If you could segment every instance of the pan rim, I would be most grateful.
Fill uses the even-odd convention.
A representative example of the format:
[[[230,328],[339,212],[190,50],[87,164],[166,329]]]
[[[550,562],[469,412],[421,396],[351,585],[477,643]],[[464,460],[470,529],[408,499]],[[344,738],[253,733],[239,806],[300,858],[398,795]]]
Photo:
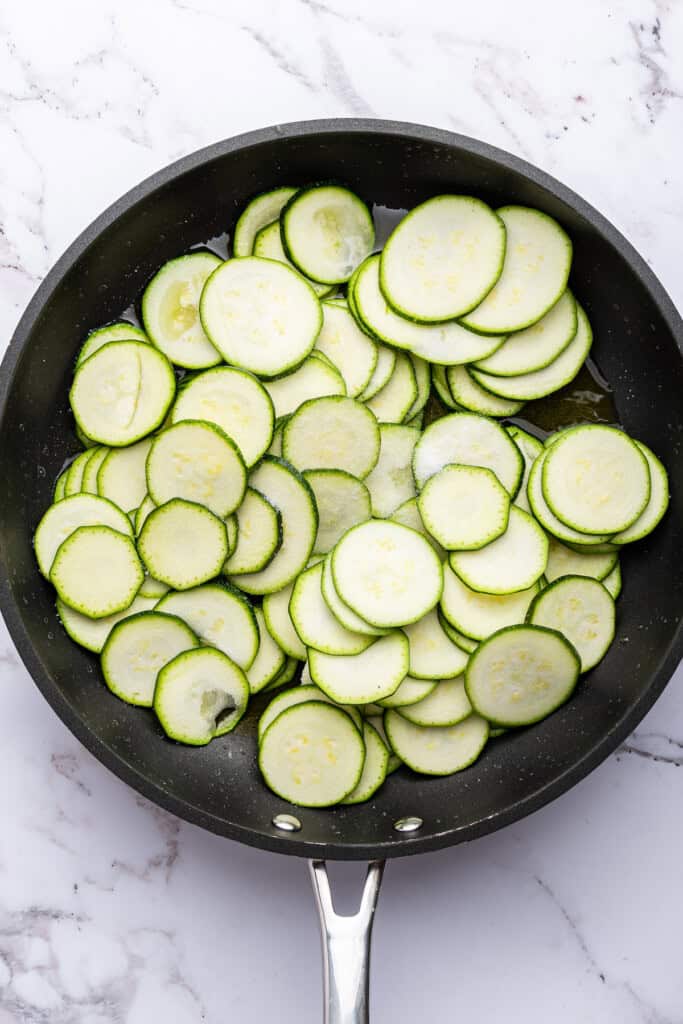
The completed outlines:
[[[377,843],[315,843],[293,834],[284,835],[264,824],[263,830],[230,823],[169,792],[126,761],[89,728],[71,708],[33,646],[12,593],[5,549],[0,537],[0,606],[10,635],[27,670],[49,705],[74,736],[109,770],[138,793],[182,819],[230,839],[274,852],[305,857],[350,860],[406,856],[440,849],[489,834],[535,812],[569,790],[609,756],[641,720],[662,693],[683,655],[683,622],[679,626],[652,675],[647,688],[594,747],[553,780],[494,815],[424,836],[405,834]],[[612,223],[570,188],[523,159],[477,139],[425,125],[383,119],[337,118],[291,122],[258,129],[211,144],[171,163],[144,179],[107,207],[71,243],[35,291],[12,336],[0,367],[0,431],[25,346],[49,298],[88,248],[109,225],[155,191],[196,168],[235,152],[284,139],[342,134],[399,136],[412,141],[445,145],[491,161],[530,180],[587,219],[618,252],[650,294],[683,355],[683,322],[666,290],[638,251]]]

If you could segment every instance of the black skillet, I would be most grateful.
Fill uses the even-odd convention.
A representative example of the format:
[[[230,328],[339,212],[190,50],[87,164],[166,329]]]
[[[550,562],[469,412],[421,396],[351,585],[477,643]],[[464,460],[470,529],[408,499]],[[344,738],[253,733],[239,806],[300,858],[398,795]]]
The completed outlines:
[[[87,228],[48,274],[21,320],[3,362],[0,380],[0,600],[12,638],[38,687],[65,724],[103,764],[152,801],[187,820],[232,839],[277,852],[310,858],[327,936],[329,1021],[339,1024],[367,1019],[367,943],[382,865],[371,867],[361,915],[349,920],[334,918],[321,858],[374,860],[419,853],[473,839],[521,818],[561,794],[591,771],[629,734],[661,693],[683,653],[680,619],[683,602],[683,324],[662,286],[631,246],[601,215],[563,185],[517,158],[479,142],[432,128],[369,120],[335,120],[277,126],[218,143],[164,169],[124,196]],[[520,203],[538,207],[560,220],[574,241],[571,287],[588,312],[595,332],[594,359],[612,388],[618,421],[665,459],[672,486],[672,506],[656,533],[623,554],[624,589],[618,605],[618,636],[606,658],[581,684],[573,699],[546,721],[492,742],[478,763],[458,776],[429,780],[400,769],[368,804],[326,811],[296,810],[295,831],[285,831],[272,822],[292,810],[261,784],[255,761],[255,724],[262,702],[257,701],[237,732],[202,749],[179,747],[164,738],[152,715],[118,702],[99,681],[98,658],[72,644],[56,620],[53,589],[37,573],[31,546],[32,531],[50,500],[52,483],[64,460],[78,448],[66,399],[76,350],[89,330],[118,317],[138,296],[152,273],[167,260],[232,228],[238,212],[252,195],[275,186],[341,178],[373,204],[401,210],[442,192],[474,193],[493,205]],[[584,394],[578,402],[554,403],[555,423],[548,423],[548,405],[536,411],[548,427],[596,413]]]

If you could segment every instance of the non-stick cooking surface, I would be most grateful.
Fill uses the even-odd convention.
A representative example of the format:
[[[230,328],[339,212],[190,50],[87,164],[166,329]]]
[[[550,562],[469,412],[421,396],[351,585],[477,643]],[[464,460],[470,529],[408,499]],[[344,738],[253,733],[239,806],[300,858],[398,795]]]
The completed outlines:
[[[569,190],[520,160],[478,142],[433,129],[387,122],[341,120],[303,123],[260,131],[210,147],[153,176],[106,211],[71,247],[42,284],[19,325],[4,362],[0,384],[0,539],[2,608],[17,647],[41,691],[65,723],[104,764],[147,797],[192,822],[235,839],[284,853],[342,858],[397,856],[468,840],[522,817],[561,793],[601,762],[639,721],[665,686],[681,655],[680,615],[683,602],[683,454],[681,447],[683,421],[683,326],[672,304],[644,262],[612,226]],[[296,811],[303,825],[300,833],[282,834],[270,824],[274,815],[292,809],[263,786],[256,767],[255,724],[266,698],[257,699],[235,733],[200,749],[186,748],[165,739],[152,714],[119,702],[102,684],[97,657],[74,645],[57,622],[53,588],[39,576],[32,553],[31,533],[50,500],[52,483],[65,458],[78,448],[66,399],[75,355],[87,331],[121,315],[161,263],[233,227],[238,212],[252,195],[275,186],[341,178],[372,203],[400,210],[440,192],[470,192],[495,205],[514,202],[536,206],[557,218],[571,235],[575,250],[571,286],[589,314],[595,333],[594,358],[613,389],[620,422],[664,458],[672,483],[672,506],[656,533],[622,555],[625,585],[618,603],[617,638],[604,661],[582,681],[572,701],[542,723],[492,741],[476,765],[450,778],[426,779],[401,768],[369,803],[347,808]],[[425,823],[417,834],[396,833],[395,820],[417,814]]]

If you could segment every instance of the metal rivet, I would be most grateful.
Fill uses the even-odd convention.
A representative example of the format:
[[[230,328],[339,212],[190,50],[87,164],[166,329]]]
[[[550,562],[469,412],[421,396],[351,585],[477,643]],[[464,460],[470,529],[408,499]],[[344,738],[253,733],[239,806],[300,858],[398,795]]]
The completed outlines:
[[[419,830],[423,825],[423,821],[420,817],[409,816],[397,820],[393,827],[395,831],[402,832],[413,832]]]
[[[296,832],[301,830],[302,826],[301,822],[295,816],[288,814],[277,814],[272,820],[272,825],[276,828],[288,832]]]

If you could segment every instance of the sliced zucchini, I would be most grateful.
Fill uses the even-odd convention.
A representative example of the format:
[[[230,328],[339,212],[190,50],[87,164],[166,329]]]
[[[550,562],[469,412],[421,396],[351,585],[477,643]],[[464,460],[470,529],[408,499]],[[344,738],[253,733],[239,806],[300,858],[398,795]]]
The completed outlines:
[[[636,521],[648,503],[650,495],[650,477],[648,462],[640,448],[623,432],[612,427],[592,423],[567,431],[545,453],[542,471],[542,488],[545,499],[554,515],[573,529],[589,533],[613,533],[624,530]]]
[[[377,517],[386,517],[392,514],[402,505],[415,496],[415,485],[412,470],[412,459],[414,450],[420,436],[419,430],[408,426],[391,423],[382,423],[379,429],[381,440],[378,459],[374,468],[367,478],[366,483],[370,494],[372,514]]]
[[[545,576],[549,584],[561,577],[571,575],[591,577],[597,580],[604,580],[609,574],[617,563],[618,555],[616,551],[604,553],[596,553],[589,551],[580,553],[566,546],[554,538],[550,537],[548,559]]]
[[[566,288],[572,257],[572,243],[568,236],[556,221],[541,211],[521,206],[506,206],[495,211],[506,227],[507,242],[503,267],[499,279],[480,304],[463,318],[465,325],[483,333],[502,333],[521,330],[536,322],[554,306]]]
[[[409,643],[410,655],[409,674],[416,679],[439,680],[454,677],[463,672],[467,662],[467,657],[461,649],[451,641],[441,625],[437,610],[433,609],[418,621],[405,627],[404,631]]]
[[[152,343],[174,364],[188,369],[201,369],[214,366],[222,361],[221,355],[209,341],[201,325],[198,308],[201,294],[206,280],[223,261],[211,252],[193,252],[166,262],[148,284],[143,294],[141,306],[142,317],[146,331]]]
[[[289,611],[289,605],[294,585],[294,581],[281,589],[265,595],[263,599],[262,608],[267,627],[269,632],[276,642],[286,653],[290,657],[305,661],[307,656],[306,648],[295,629]]]
[[[413,470],[418,487],[421,489],[429,478],[446,465],[455,463],[464,465],[479,466],[492,470],[511,496],[516,494],[523,472],[523,460],[518,448],[502,427],[491,420],[473,413],[453,413],[431,423],[423,433],[416,447],[413,460]]]
[[[362,774],[355,788],[340,802],[345,805],[356,804],[369,800],[380,787],[386,778],[390,754],[388,748],[373,725],[366,721],[363,724],[363,739],[365,747],[365,759]]]
[[[187,590],[207,581],[218,575],[227,556],[228,548],[225,523],[204,506],[179,498],[175,498],[158,507],[147,516],[138,539],[138,552],[148,572],[157,579],[180,591]]]
[[[323,562],[323,573],[321,585],[324,600],[334,615],[343,626],[352,632],[363,633],[370,636],[378,636],[387,633],[387,629],[378,628],[368,623],[353,611],[339,596],[335,588],[332,567],[332,551]]]
[[[153,597],[158,601],[162,597],[169,592],[170,587],[166,584],[148,575],[146,575],[138,592],[138,596]]]
[[[138,536],[147,517],[156,507],[156,505],[149,495],[146,495],[142,502],[136,511],[134,525],[136,537]]]
[[[157,676],[162,667],[181,653],[199,645],[198,639],[181,619],[154,611],[146,611],[132,616],[128,616],[113,627],[102,650],[101,664],[104,680],[110,690],[118,697],[130,704],[147,707],[152,707]]]
[[[545,448],[533,464],[529,473],[527,485],[527,496],[533,515],[545,530],[556,538],[566,543],[579,543],[584,545],[599,546],[610,540],[611,534],[607,533],[591,535],[578,531],[567,525],[557,518],[549,507],[544,495],[542,485],[542,479],[543,465],[549,448]]]
[[[208,278],[200,298],[200,313],[202,325],[210,341],[227,362],[265,377],[272,377],[297,367],[312,349],[322,324],[322,314],[319,301],[312,288],[297,272],[281,263],[256,257],[247,257],[225,261]]]
[[[401,759],[392,748],[384,727],[384,713],[382,708],[380,708],[380,713],[376,715],[369,715],[368,720],[375,729],[389,751],[389,758],[387,768],[387,776],[396,771],[403,763]],[[372,705],[367,706],[372,707]]]
[[[280,514],[262,494],[252,488],[248,488],[243,501],[236,514],[238,526],[236,546],[225,562],[223,569],[224,575],[257,572],[266,566],[280,546],[282,535]]]
[[[478,647],[478,641],[469,638],[459,631],[446,619],[441,610],[439,610],[439,619],[444,630],[450,639],[463,651],[469,655]]]
[[[505,627],[523,623],[530,604],[540,588],[537,582],[527,589],[507,594],[496,594],[480,593],[469,588],[449,567],[444,566],[444,587],[440,605],[440,609],[445,620],[474,644],[485,639],[493,633]],[[455,637],[453,642],[460,643],[459,638]]]
[[[466,693],[465,688],[464,676],[459,675],[455,678],[450,678],[437,683],[434,689],[418,703],[398,709],[402,717],[416,725],[429,727],[454,725],[468,717],[472,712],[472,707]]]
[[[204,643],[220,650],[245,671],[253,664],[259,646],[259,632],[253,608],[245,596],[228,585],[215,583],[203,585],[183,592],[170,592],[161,599],[156,606],[156,610],[182,619],[199,638]]]
[[[431,374],[433,387],[441,401],[448,409],[458,410],[460,408],[451,394],[446,373],[447,367],[433,364],[431,368]]]
[[[567,288],[560,298],[543,317],[531,326],[508,337],[504,344],[488,357],[476,361],[475,369],[498,376],[507,377],[535,372],[551,364],[569,344],[576,334],[578,325],[577,306],[571,291]]]
[[[132,528],[128,517],[118,508],[110,502],[97,496],[88,494],[76,494],[51,505],[43,515],[36,529],[33,540],[36,558],[41,573],[48,579],[57,552],[63,542],[79,528],[85,526],[106,526],[128,536],[132,536]]]
[[[282,541],[277,552],[267,566],[259,572],[239,575],[238,586],[249,594],[266,594],[281,590],[302,571],[312,551],[317,531],[318,519],[313,492],[303,477],[286,462],[267,456],[252,473],[249,480],[250,486],[259,491],[281,515]]]
[[[381,344],[377,344],[377,363],[368,383],[363,391],[357,396],[359,400],[365,402],[371,399],[383,389],[390,379],[393,373],[397,357],[397,353],[393,350]]]
[[[232,555],[237,545],[238,536],[237,517],[235,513],[225,518],[224,522],[225,522],[228,547],[228,556]]]
[[[289,607],[290,616],[296,631],[304,644],[310,649],[318,650],[331,655],[358,655],[373,643],[373,638],[367,635],[350,631],[340,624],[329,608],[322,595],[321,587],[323,564],[318,563],[300,575],[294,585]]]
[[[277,676],[284,666],[286,659],[285,654],[270,634],[261,608],[255,606],[254,610],[259,634],[259,644],[255,659],[246,671],[246,675],[251,694],[255,694],[266,688]]]
[[[163,421],[175,395],[176,382],[171,364],[162,353],[149,344],[138,341],[108,342],[77,368],[69,397],[71,407],[78,426],[95,441],[115,447],[129,445],[155,430]]]
[[[618,560],[611,572],[601,581],[603,585],[607,590],[615,601],[621,592],[622,586],[622,575]]]
[[[572,644],[581,661],[581,672],[586,672],[593,667],[604,657],[615,636],[615,607],[613,598],[601,583],[588,577],[567,575],[551,583],[535,597],[528,611],[527,619],[529,623],[557,630]]]
[[[252,255],[254,242],[257,234],[264,227],[277,220],[284,206],[297,192],[297,188],[287,187],[280,187],[257,196],[248,203],[237,221],[233,236],[232,249],[234,257],[243,257]]]
[[[123,610],[131,604],[144,578],[144,574],[134,545],[129,536],[103,525],[78,526],[60,545],[53,559],[49,577],[62,601],[70,607],[92,618],[102,618]]]
[[[407,674],[395,692],[374,705],[367,705],[371,710],[376,709],[373,713],[382,714],[384,709],[406,707],[418,703],[434,690],[437,685],[437,681],[431,680],[416,679]]]
[[[543,444],[531,434],[515,425],[509,425],[505,429],[519,449],[524,461],[524,469],[521,483],[514,501],[516,505],[524,510],[533,514],[527,495],[527,487],[529,475],[534,461],[543,450]]]
[[[582,308],[578,307],[578,327],[574,337],[566,348],[547,366],[534,372],[514,376],[502,377],[472,369],[472,376],[483,388],[505,400],[527,400],[540,398],[559,390],[575,378],[589,353],[592,343],[592,329]]]
[[[271,398],[277,418],[289,417],[304,403],[310,400],[330,396],[345,396],[346,392],[344,381],[340,373],[331,363],[315,351],[294,371],[277,379],[265,382],[265,386]]]
[[[374,225],[370,211],[360,198],[348,189],[335,185],[319,185],[301,190],[288,202],[281,215],[282,238],[286,253],[295,265],[312,280],[327,284],[347,282],[355,269],[372,251],[375,239]]]
[[[473,375],[466,366],[452,366],[447,368],[446,375],[451,394],[456,403],[461,407],[469,411],[498,418],[516,415],[521,409],[524,403],[499,397],[479,384],[479,375]]]
[[[105,446],[100,446],[91,452],[91,457],[86,461],[83,471],[80,493],[98,494],[98,473],[104,459],[108,456],[110,449]]]
[[[85,469],[97,450],[90,448],[78,454],[70,464],[66,472],[64,492],[64,497],[70,497],[81,493],[84,473]]]
[[[405,354],[398,352],[396,356],[396,360],[392,374],[387,383],[369,399],[362,398],[380,423],[401,423],[414,404],[418,396],[415,374],[411,361]]]
[[[146,469],[147,489],[153,501],[159,506],[176,498],[203,505],[220,518],[228,517],[241,504],[247,486],[247,474],[245,465],[238,447],[216,424],[204,421],[183,420],[167,428],[155,438],[148,455]]]
[[[397,711],[386,711],[384,718],[386,732],[392,747],[406,765],[421,774],[441,776],[449,775],[467,768],[479,757],[489,736],[489,723],[483,718],[473,713],[453,726],[427,727],[415,725]]]
[[[264,387],[252,375],[233,367],[220,367],[194,376],[179,392],[171,414],[172,424],[187,420],[200,420],[216,424],[232,439],[239,449],[247,466],[254,465],[269,447],[273,436],[274,414],[272,402]]]
[[[318,701],[328,704],[335,703],[325,693],[316,686],[310,683],[304,684],[302,679],[302,685],[280,694],[272,699],[263,712],[258,722],[258,737],[259,743],[271,723],[286,709],[295,705],[312,701]],[[347,706],[343,708],[352,720],[360,732],[363,724],[358,710],[354,707]]]
[[[353,290],[358,316],[375,336],[388,344],[401,349],[405,349],[431,363],[450,365],[469,362],[492,353],[503,344],[505,337],[487,337],[475,334],[454,320],[436,324],[417,323],[395,312],[380,289],[380,254],[367,259],[359,269]]]
[[[138,509],[147,495],[146,462],[152,443],[151,439],[146,438],[125,448],[114,448],[105,453],[97,473],[97,493],[115,504],[125,512]]]
[[[323,303],[323,325],[317,339],[314,351],[319,351],[326,355],[338,369],[344,380],[347,394],[353,398],[359,396],[368,385],[377,365],[378,359],[378,349],[374,340],[360,328],[346,306],[338,304],[337,300]]]
[[[473,551],[452,551],[449,557],[450,567],[470,589],[487,594],[508,594],[528,589],[545,573],[548,557],[548,539],[533,517],[515,506],[511,506],[506,532],[483,548]]]
[[[441,564],[431,545],[418,533],[395,522],[372,520],[352,528],[339,542],[332,553],[332,569],[335,589],[343,602],[370,624],[381,628],[405,625],[419,619],[439,602],[443,585]]]
[[[56,480],[53,492],[53,503],[56,503],[62,500],[65,496],[65,490],[68,473],[68,466],[67,469],[62,470]],[[102,450],[106,453],[106,449],[102,449]]]
[[[414,372],[417,391],[417,397],[405,416],[403,421],[408,425],[419,425],[412,422],[422,415],[429,398],[431,389],[431,377],[429,363],[424,359],[409,352],[409,358]],[[419,427],[421,428],[421,421]]]
[[[278,219],[260,229],[254,241],[252,254],[258,257],[271,259],[284,264],[299,272],[295,266],[288,258],[282,243],[281,232],[281,226]],[[314,282],[306,278],[318,297],[321,298],[330,293],[330,286]]]
[[[361,403],[353,399],[339,396],[312,399],[299,406],[286,423],[283,433],[283,457],[299,470],[322,469],[340,469],[360,479],[367,476],[376,464],[380,453],[380,429],[373,413]]]
[[[406,419],[405,425],[416,429],[421,431],[423,429],[424,421],[424,409],[418,413],[418,414],[411,418]]]
[[[511,727],[533,724],[550,714],[568,699],[575,687],[580,671],[580,659],[574,648],[561,633],[544,627],[531,625],[517,625],[500,630],[484,641],[470,657],[465,675],[467,695],[476,712],[498,726]]]
[[[145,343],[149,341],[145,333],[136,325],[121,321],[94,330],[88,335],[79,352],[76,362],[77,367],[106,344],[115,341],[121,341],[136,340]]]
[[[668,507],[669,501],[669,488],[667,472],[662,463],[646,445],[639,441],[634,441],[638,448],[647,461],[650,478],[650,494],[647,505],[637,519],[628,527],[615,535],[612,539],[612,543],[621,545],[641,539],[651,533],[661,520]]]
[[[320,701],[311,701],[291,706],[276,717],[263,734],[259,748],[259,767],[268,786],[281,798],[299,806],[323,807],[338,803],[353,791],[361,779],[365,758],[365,748],[361,734],[349,717],[342,709]]]
[[[267,450],[267,454],[277,458],[282,458],[282,438],[285,424],[290,417],[286,416],[281,418],[280,418],[274,430],[271,444]]]
[[[298,659],[287,657],[282,667],[275,677],[264,687],[262,692],[278,689],[291,683],[299,667],[300,663]]]
[[[427,322],[451,320],[461,316],[480,304],[501,276],[506,250],[506,231],[504,222],[483,201],[463,195],[442,195],[430,199],[413,209],[395,228],[388,240],[382,254],[380,268],[380,284],[382,291],[394,309],[407,318]]]
[[[447,554],[438,542],[432,536],[427,530],[420,515],[417,498],[412,498],[401,505],[395,510],[389,518],[393,521],[410,528],[416,531],[425,537],[430,543],[434,549],[440,561],[444,561],[447,556]]]
[[[447,465],[428,479],[418,499],[418,506],[422,520],[430,534],[447,550],[475,550],[483,547],[502,535],[507,530],[510,510],[510,497],[492,470],[480,467],[461,465]]]
[[[314,493],[318,516],[318,526],[313,553],[326,554],[351,527],[371,518],[371,505],[370,494],[365,483],[348,473],[341,470],[331,469],[305,471],[304,477]]]
[[[163,667],[159,673],[154,694],[154,709],[165,733],[172,739],[190,745],[204,745],[214,738],[231,732],[243,716],[249,700],[249,688],[243,671],[222,652],[211,648],[196,648],[181,653]]]
[[[58,616],[66,632],[71,639],[86,649],[95,653],[101,652],[111,631],[117,623],[133,615],[152,610],[158,601],[157,597],[143,596],[139,593],[127,608],[112,615],[96,619],[87,616],[71,608],[58,598],[56,604]]]
[[[309,666],[313,681],[337,703],[356,705],[377,701],[393,693],[408,673],[409,653],[408,642],[404,634],[398,630],[377,639],[361,653],[346,656],[334,655],[311,649],[309,653]]]

